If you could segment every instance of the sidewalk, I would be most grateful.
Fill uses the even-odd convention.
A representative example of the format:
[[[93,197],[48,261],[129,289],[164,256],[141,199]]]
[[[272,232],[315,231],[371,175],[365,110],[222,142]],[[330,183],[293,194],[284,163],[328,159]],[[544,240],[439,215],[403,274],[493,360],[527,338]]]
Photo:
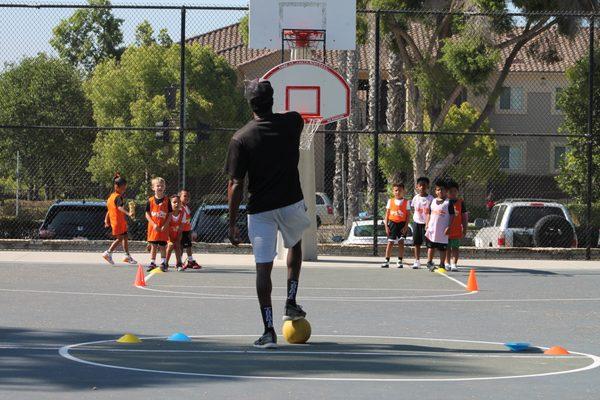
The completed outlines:
[[[0,251],[0,262],[4,263],[67,264],[78,264],[87,265],[108,264],[102,258],[100,252],[70,252],[16,251]],[[583,270],[600,271],[600,261],[568,260],[477,260],[465,259],[461,264],[464,268],[473,267],[487,267],[512,269],[557,270]],[[379,268],[382,258],[376,257],[320,256],[318,262],[305,262],[304,266],[310,268]],[[212,254],[198,253],[195,258],[204,266],[211,267],[238,267],[242,266],[251,268],[255,265],[252,255],[234,254]],[[149,253],[132,253],[133,257],[144,265],[149,261]],[[123,253],[115,253],[114,257],[117,266],[126,264],[119,263]],[[276,260],[276,267],[285,265],[283,261]],[[412,263],[412,257],[406,257],[404,263]]]

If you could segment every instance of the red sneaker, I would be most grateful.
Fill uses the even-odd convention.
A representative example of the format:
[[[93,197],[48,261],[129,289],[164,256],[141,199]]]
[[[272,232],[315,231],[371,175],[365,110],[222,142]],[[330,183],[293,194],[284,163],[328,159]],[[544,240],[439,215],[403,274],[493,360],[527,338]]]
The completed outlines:
[[[202,266],[198,264],[194,259],[193,261],[189,262],[188,266],[191,266],[191,268],[197,270],[202,269]]]

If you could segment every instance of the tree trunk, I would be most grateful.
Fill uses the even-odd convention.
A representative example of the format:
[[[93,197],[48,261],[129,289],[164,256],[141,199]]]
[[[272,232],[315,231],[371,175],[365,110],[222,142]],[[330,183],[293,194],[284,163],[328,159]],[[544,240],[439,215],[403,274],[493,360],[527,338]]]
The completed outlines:
[[[346,149],[346,139],[345,134],[339,132],[347,129],[348,124],[346,120],[340,120],[337,124],[334,143],[335,149],[335,170],[333,180],[333,200],[334,216],[337,221],[342,221],[345,214],[345,205],[346,203],[344,186],[347,176],[344,166]],[[348,55],[346,51],[340,51],[338,54],[338,70],[342,75],[347,77],[347,61]]]
[[[403,90],[402,59],[398,53],[390,48],[388,48],[388,63],[389,73],[387,83],[387,100],[386,121],[387,131],[398,131],[402,129],[404,111]],[[390,41],[394,39],[391,37]]]
[[[423,131],[423,110],[420,104],[418,92],[414,79],[408,75],[406,83],[407,90],[406,91],[406,129],[412,131]],[[413,161],[413,178],[416,183],[417,178],[425,175],[426,169],[427,139],[423,134],[419,133],[413,135],[415,150]]]
[[[362,142],[361,154],[365,165],[367,185],[366,202],[366,206],[370,209],[373,203],[373,199],[375,194],[375,182],[373,178],[374,171],[376,167],[373,158],[373,150],[371,146],[372,141],[371,142],[366,136]],[[368,118],[366,130],[373,131],[377,128],[375,125],[375,119],[377,111],[377,105],[379,100],[376,96],[376,88],[379,83],[376,79],[376,63],[372,56],[369,55],[368,60],[369,86],[368,106]],[[374,47],[376,38],[375,26],[374,21],[370,21],[368,35],[368,43]]]
[[[347,195],[348,219],[345,224],[349,224],[359,214],[360,170],[359,143],[358,142],[359,138],[357,133],[351,133],[347,135],[347,153],[348,163],[347,186]],[[348,130],[356,131],[360,129],[360,108],[357,94],[358,90],[359,54],[357,51],[348,51],[347,66],[348,82],[350,86],[351,106],[352,113],[348,121]]]

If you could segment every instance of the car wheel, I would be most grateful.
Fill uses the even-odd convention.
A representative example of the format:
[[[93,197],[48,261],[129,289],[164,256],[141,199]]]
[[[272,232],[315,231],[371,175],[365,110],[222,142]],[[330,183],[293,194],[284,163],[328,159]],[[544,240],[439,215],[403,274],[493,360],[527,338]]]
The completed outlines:
[[[540,219],[535,225],[533,238],[534,246],[539,247],[544,247],[567,248],[571,246],[575,237],[574,229],[570,222],[561,216],[553,215],[549,215]]]
[[[316,217],[317,223],[317,227],[320,227],[322,224],[321,218],[318,216]]]

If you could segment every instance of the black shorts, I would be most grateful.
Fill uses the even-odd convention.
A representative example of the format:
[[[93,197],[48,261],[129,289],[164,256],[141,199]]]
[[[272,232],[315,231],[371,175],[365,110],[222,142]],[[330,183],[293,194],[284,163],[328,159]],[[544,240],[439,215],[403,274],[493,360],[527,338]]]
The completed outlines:
[[[167,242],[165,241],[151,241],[147,242],[150,243],[152,245],[162,246],[166,246],[167,244]]]
[[[415,223],[413,223],[413,244],[417,246],[419,246],[423,245],[427,241],[425,237],[425,224]]]
[[[393,242],[397,242],[406,238],[406,236],[403,232],[403,230],[406,224],[406,222],[398,222],[388,221],[388,226],[390,233],[388,237],[388,241]]]
[[[441,251],[446,251],[447,247],[447,245],[446,243],[442,243],[432,242],[428,240],[427,241],[427,247],[431,249],[437,249]]]
[[[183,231],[181,235],[181,244],[182,248],[188,248],[192,247],[192,243],[191,236],[192,231]]]

